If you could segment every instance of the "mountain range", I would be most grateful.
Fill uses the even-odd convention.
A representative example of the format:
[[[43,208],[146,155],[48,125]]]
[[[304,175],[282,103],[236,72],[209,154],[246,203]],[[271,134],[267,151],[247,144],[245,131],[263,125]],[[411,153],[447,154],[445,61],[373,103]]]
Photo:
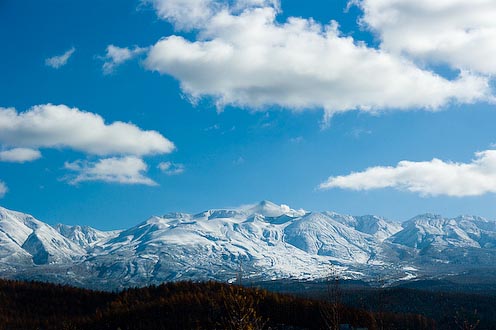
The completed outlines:
[[[342,278],[391,283],[428,278],[444,278],[483,269],[496,270],[496,222],[475,216],[460,216],[453,219],[431,214],[420,215],[401,223],[370,215],[362,216],[343,215],[332,212],[310,212],[263,201],[257,204],[230,209],[213,209],[198,214],[172,213],[153,217],[127,230],[101,231],[87,226],[49,225],[29,215],[0,207],[0,276],[4,278],[40,280],[108,290],[180,280],[206,280],[233,281],[240,277],[251,282],[287,279],[304,280],[317,280],[335,276]]]

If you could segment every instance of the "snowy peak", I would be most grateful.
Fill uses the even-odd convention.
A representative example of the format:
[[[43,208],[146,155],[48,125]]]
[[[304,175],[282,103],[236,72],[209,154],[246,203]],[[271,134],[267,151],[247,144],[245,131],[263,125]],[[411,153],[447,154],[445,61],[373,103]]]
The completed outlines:
[[[476,216],[471,216],[463,215],[465,216],[460,216],[456,218],[455,219],[456,222],[460,224],[460,226],[467,227],[471,227],[475,226],[479,228],[480,229],[492,232],[496,232],[496,221],[486,219],[482,217]]]
[[[245,213],[241,211],[235,210],[214,209],[216,210],[210,210],[194,215],[192,218],[202,220],[200,219],[209,220],[215,219],[230,218],[236,218],[243,217]]]
[[[354,217],[357,221],[356,229],[361,232],[366,233],[372,235],[378,239],[382,241],[398,232],[402,230],[402,227],[400,223],[389,221],[381,217],[370,215],[362,216]]]
[[[433,248],[441,249],[450,247],[461,247],[488,248],[496,246],[496,223],[480,217],[470,216],[462,216],[455,218],[444,218],[439,215],[425,214],[414,217],[403,224],[403,230],[390,237],[391,242],[422,250]]]
[[[289,216],[294,217],[302,216],[306,214],[306,211],[302,209],[298,210],[291,209],[289,206],[284,204],[278,205],[270,201],[264,200],[257,204],[244,207],[244,212],[250,215],[259,214],[265,217],[276,218],[285,215]]]
[[[378,240],[383,241],[387,238],[400,231],[402,228],[401,223],[389,221],[381,217],[376,216],[372,215],[358,216],[343,215],[333,212],[329,212],[327,211],[322,214],[324,214],[336,221],[342,224],[353,228],[359,232],[371,235],[378,239]]]
[[[260,216],[269,221],[273,218],[288,217],[299,217],[305,215],[306,211],[302,209],[298,210],[295,210],[284,204],[278,205],[270,201],[265,200],[255,204],[249,204],[237,208],[223,209],[212,209],[196,214],[192,216],[187,214],[181,213],[178,214],[174,213],[167,214],[167,218],[176,218],[201,220],[224,219],[235,219],[244,220],[248,218],[253,218],[256,216]]]
[[[441,215],[429,213],[424,213],[426,214],[421,214],[416,216],[405,222],[404,223],[403,227],[407,226],[411,224],[426,224],[436,226],[438,226],[445,222],[447,219],[443,218]]]
[[[19,255],[22,263],[31,262],[35,264],[64,263],[80,258],[85,254],[84,250],[74,243],[61,235],[57,230],[27,214],[8,210],[4,208],[0,208],[0,261],[4,260],[8,261],[12,259],[8,255]]]
[[[306,215],[297,221],[295,221],[286,227],[284,232],[286,241],[291,244],[311,254],[327,256],[338,258],[343,261],[352,262],[366,262],[370,257],[377,245],[372,236],[360,232],[344,223],[344,219],[351,221],[352,217],[346,216],[338,216],[334,213],[311,213]]]
[[[8,238],[18,245],[22,245],[29,235],[32,233],[34,225],[34,217],[18,212],[8,210],[4,208],[0,207],[0,232],[4,233]]]
[[[107,240],[113,237],[117,236],[120,231],[101,231],[88,226],[78,226],[80,225],[71,226],[63,224],[57,224],[55,228],[61,235],[75,243],[81,247],[86,249],[91,247],[98,243],[102,243]]]

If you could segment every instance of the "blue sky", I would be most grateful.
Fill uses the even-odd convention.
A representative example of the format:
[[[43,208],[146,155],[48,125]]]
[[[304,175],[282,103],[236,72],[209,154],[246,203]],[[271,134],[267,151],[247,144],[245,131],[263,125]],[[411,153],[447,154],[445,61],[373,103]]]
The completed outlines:
[[[123,228],[137,223],[152,215],[173,211],[191,212],[250,203],[264,199],[310,210],[329,210],[350,214],[376,214],[400,221],[427,211],[446,215],[473,214],[496,218],[495,199],[496,185],[494,83],[496,65],[492,56],[496,26],[482,14],[496,11],[493,4],[481,0],[467,10],[465,1],[454,1],[451,8],[431,8],[430,2],[405,0],[406,6],[396,8],[393,1],[363,0],[347,9],[347,1],[231,1],[193,0],[47,1],[5,1],[0,2],[0,197],[0,205],[31,214],[50,223],[85,224],[103,229]],[[380,13],[392,13],[401,19],[391,20]],[[421,21],[424,27],[413,30],[411,23]],[[462,21],[455,15],[457,10],[466,14]],[[440,42],[437,37],[459,42]]]

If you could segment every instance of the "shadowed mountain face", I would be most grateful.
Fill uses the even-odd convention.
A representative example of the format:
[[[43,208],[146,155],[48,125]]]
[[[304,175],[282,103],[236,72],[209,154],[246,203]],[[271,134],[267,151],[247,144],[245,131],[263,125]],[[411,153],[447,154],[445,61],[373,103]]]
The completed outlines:
[[[281,279],[321,279],[335,273],[344,278],[371,280],[379,278],[387,283],[424,277],[439,277],[462,273],[478,267],[494,267],[496,259],[496,222],[477,217],[465,216],[450,219],[428,214],[418,216],[402,224],[376,216],[356,216],[342,215],[331,212],[310,212],[264,201],[258,204],[232,209],[209,210],[198,214],[174,213],[153,217],[127,230],[103,232],[86,226],[73,226],[59,225],[52,227],[28,215],[0,208],[0,275],[7,278],[37,279],[105,289],[144,285],[166,281],[215,279],[222,281],[233,281],[241,270],[243,277],[250,281]]]

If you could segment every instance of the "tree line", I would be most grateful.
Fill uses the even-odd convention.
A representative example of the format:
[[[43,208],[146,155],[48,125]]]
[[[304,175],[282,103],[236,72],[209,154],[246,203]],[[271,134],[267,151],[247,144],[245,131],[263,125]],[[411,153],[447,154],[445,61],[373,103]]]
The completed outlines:
[[[215,282],[177,282],[113,292],[95,291],[47,283],[0,280],[0,329],[30,329],[49,330],[53,329],[74,330],[108,330],[211,329],[232,329],[241,330],[276,329],[330,329],[327,310],[339,312],[339,322],[356,327],[365,327],[371,330],[379,330],[381,325],[386,321],[389,329],[436,329],[435,321],[419,314],[409,313],[375,312],[364,309],[346,306],[340,303],[336,306],[333,301],[302,298],[293,295],[276,293],[257,288],[248,288],[237,285]]]

